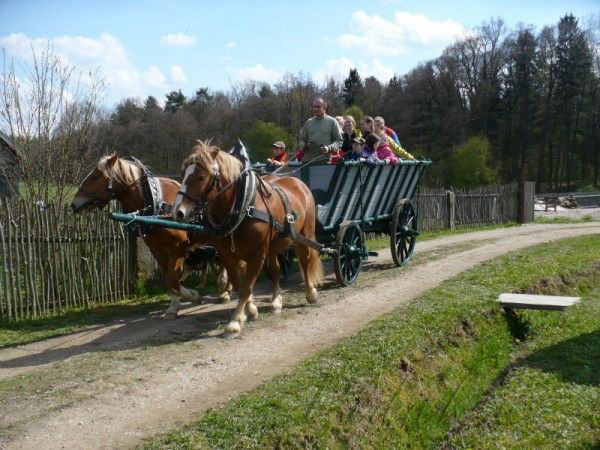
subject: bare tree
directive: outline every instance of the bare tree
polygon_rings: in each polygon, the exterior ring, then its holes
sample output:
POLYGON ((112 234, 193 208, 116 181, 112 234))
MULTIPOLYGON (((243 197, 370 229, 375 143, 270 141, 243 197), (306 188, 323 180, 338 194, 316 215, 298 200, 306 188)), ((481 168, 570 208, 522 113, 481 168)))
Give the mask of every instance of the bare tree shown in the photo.
POLYGON ((17 169, 20 181, 20 194, 27 198, 63 204, 68 201, 74 186, 81 177, 95 148, 97 129, 95 125, 104 85, 97 72, 81 73, 64 63, 48 42, 43 49, 31 48, 31 60, 16 69, 13 61, 8 59, 3 51, 3 71, 0 81, 0 129, 11 137, 21 158, 17 169))

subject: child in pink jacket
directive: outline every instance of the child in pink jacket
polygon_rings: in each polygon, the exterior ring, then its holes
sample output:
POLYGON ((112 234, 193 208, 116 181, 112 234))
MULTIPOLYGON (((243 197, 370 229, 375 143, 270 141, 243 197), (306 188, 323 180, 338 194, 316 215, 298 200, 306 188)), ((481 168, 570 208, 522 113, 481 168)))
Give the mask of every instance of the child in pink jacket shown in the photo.
POLYGON ((376 154, 378 159, 385 161, 389 164, 396 164, 402 162, 402 159, 395 155, 387 143, 387 139, 380 139, 379 146, 377 147, 376 154))

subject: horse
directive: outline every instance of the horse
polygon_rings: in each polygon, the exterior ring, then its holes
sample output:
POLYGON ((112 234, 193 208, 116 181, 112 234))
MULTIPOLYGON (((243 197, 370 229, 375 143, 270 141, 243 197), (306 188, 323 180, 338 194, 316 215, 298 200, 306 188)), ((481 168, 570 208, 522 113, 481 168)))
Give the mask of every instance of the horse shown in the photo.
POLYGON ((270 309, 274 314, 282 311, 282 298, 279 283, 279 266, 277 255, 292 245, 298 257, 305 283, 305 295, 308 303, 313 304, 318 301, 317 286, 323 281, 323 268, 318 251, 307 244, 307 240, 315 240, 316 214, 315 201, 308 187, 299 179, 291 177, 271 177, 261 179, 249 170, 244 168, 239 160, 206 141, 197 140, 189 156, 182 164, 183 180, 172 211, 174 219, 178 221, 189 221, 200 214, 200 222, 216 231, 211 243, 220 255, 220 260, 230 275, 230 281, 239 293, 239 300, 234 313, 223 334, 227 338, 238 337, 246 320, 256 319, 259 311, 254 304, 252 290, 266 259, 271 277, 274 283, 270 309), (245 210, 239 210, 239 199, 249 182, 255 183, 254 193, 245 210), (272 218, 280 224, 289 223, 292 219, 294 229, 299 235, 293 240, 291 234, 275 227, 272 218), (267 213, 268 220, 258 220, 246 215, 249 208, 267 213), (245 275, 242 280, 234 270, 242 260, 246 263, 245 275))
MULTIPOLYGON (((146 175, 140 163, 121 158, 116 154, 101 157, 97 164, 84 179, 75 194, 71 204, 72 211, 76 213, 95 208, 101 209, 113 199, 119 201, 124 212, 128 213, 141 210, 145 205, 141 182, 146 175)), ((186 254, 198 246, 206 243, 203 236, 195 232, 193 242, 186 231, 157 227, 142 236, 144 241, 164 274, 169 293, 171 304, 165 312, 165 317, 169 319, 176 318, 181 305, 180 298, 189 301, 196 302, 201 299, 197 290, 185 288, 181 283, 189 271, 185 263, 186 254)), ((176 181, 168 178, 158 177, 162 194, 162 200, 169 205, 173 205, 181 185, 176 181)), ((230 299, 232 288, 225 270, 221 265, 218 277, 219 298, 222 303, 227 303, 230 299)))

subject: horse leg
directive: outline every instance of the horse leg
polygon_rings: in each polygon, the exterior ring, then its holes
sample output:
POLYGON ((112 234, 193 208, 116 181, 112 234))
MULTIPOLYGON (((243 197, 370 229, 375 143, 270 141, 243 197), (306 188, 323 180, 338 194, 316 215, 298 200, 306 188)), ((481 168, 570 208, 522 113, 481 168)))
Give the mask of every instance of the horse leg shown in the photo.
POLYGON ((231 320, 226 327, 223 337, 228 338, 232 338, 237 337, 240 333, 248 314, 252 318, 256 318, 258 311, 253 302, 252 291, 254 285, 260 273, 265 255, 263 254, 252 262, 252 264, 247 264, 246 268, 246 272, 240 287, 238 304, 234 314, 231 320))
POLYGON ((269 260, 268 261, 269 274, 273 282, 273 289, 272 300, 270 304, 270 309, 272 313, 277 314, 281 313, 282 309, 282 297, 280 291, 280 267, 276 253, 272 253, 268 255, 269 260))
POLYGON ((229 281, 229 275, 227 271, 224 266, 219 263, 218 266, 219 268, 217 282, 219 294, 219 298, 221 303, 227 303, 230 301, 233 288, 232 284, 229 281))
POLYGON ((309 304, 313 304, 317 302, 318 298, 318 294, 315 286, 320 282, 323 276, 323 271, 320 259, 317 252, 303 245, 299 244, 294 246, 296 251, 305 282, 305 289, 306 299, 309 304))
POLYGON ((173 319, 177 317, 179 309, 181 305, 180 299, 196 303, 200 301, 201 297, 199 293, 196 290, 187 288, 181 284, 181 280, 184 273, 184 255, 174 254, 169 259, 169 260, 166 272, 166 283, 169 290, 169 295, 171 299, 171 303, 164 316, 169 319, 173 319))

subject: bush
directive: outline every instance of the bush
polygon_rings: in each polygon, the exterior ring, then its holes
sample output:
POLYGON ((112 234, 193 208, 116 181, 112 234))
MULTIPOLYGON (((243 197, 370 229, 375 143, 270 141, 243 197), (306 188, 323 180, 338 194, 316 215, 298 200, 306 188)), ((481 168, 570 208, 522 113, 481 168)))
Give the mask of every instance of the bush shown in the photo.
POLYGON ((283 141, 286 145, 288 152, 292 152, 296 148, 296 143, 293 137, 282 128, 273 123, 260 121, 256 121, 244 137, 244 142, 249 152, 249 155, 252 161, 263 161, 272 156, 271 145, 276 141, 283 141))
POLYGON ((355 105, 353 105, 345 110, 342 115, 345 116, 349 115, 353 117, 355 119, 357 127, 359 126, 360 120, 365 114, 361 108, 355 105))
POLYGON ((471 138, 464 143, 452 149, 448 163, 449 177, 451 185, 458 188, 469 188, 491 184, 497 181, 495 170, 488 165, 491 157, 490 146, 489 140, 485 137, 481 136, 476 136, 471 138))

